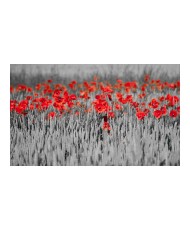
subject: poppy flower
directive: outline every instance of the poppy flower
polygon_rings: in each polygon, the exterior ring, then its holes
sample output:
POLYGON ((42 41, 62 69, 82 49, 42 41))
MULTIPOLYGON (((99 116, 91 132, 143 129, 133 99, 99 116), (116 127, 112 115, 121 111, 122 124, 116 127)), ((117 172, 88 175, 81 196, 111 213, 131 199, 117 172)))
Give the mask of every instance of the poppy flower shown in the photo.
POLYGON ((15 100, 10 100, 10 111, 16 110, 15 109, 18 102, 15 100))
POLYGON ((75 104, 71 101, 68 101, 67 104, 69 108, 72 108, 74 105, 75 104))
POLYGON ((27 87, 26 91, 28 92, 32 92, 32 88, 31 87, 27 87))
POLYGON ((109 118, 114 118, 115 117, 115 113, 113 112, 109 112, 108 115, 109 118))
POLYGON ((176 83, 176 87, 179 88, 180 88, 180 81, 177 81, 176 83))
POLYGON ((130 88, 135 89, 137 88, 137 82, 135 81, 133 82, 127 82, 124 84, 126 88, 130 88))
POLYGON ((106 100, 97 100, 97 99, 93 102, 91 103, 93 104, 96 111, 96 112, 101 113, 107 112, 111 110, 111 108, 106 100))
POLYGON ((141 104, 140 102, 140 106, 145 107, 146 105, 145 101, 144 103, 143 101, 141 104))
POLYGON ((179 115, 180 113, 180 107, 179 105, 176 109, 178 113, 179 115))
POLYGON ((143 112, 146 114, 146 117, 150 111, 150 110, 146 108, 146 110, 145 108, 143 112))
POLYGON ((172 89, 175 89, 176 87, 177 86, 173 83, 169 83, 171 84, 168 84, 168 87, 172 89))
POLYGON ((166 94, 168 95, 165 97, 165 101, 166 100, 170 101, 172 97, 170 94, 166 94))
POLYGON ((55 112, 51 112, 48 114, 48 118, 53 118, 57 115, 56 114, 55 112))
POLYGON ((123 81, 120 79, 115 80, 120 84, 123 84, 123 81))
POLYGON ((102 129, 103 127, 103 130, 110 131, 111 129, 110 124, 108 122, 104 121, 103 125, 102 129))
POLYGON ((103 92, 106 93, 113 93, 113 89, 112 91, 111 86, 104 86, 106 87, 102 86, 100 87, 103 92))
POLYGON ((179 102, 179 98, 176 96, 171 96, 168 101, 169 101, 168 106, 174 107, 172 106, 174 106, 179 102))
POLYGON ((30 110, 34 110, 34 104, 30 104, 29 108, 30 110))
POLYGON ((144 81, 147 82, 150 80, 150 75, 148 74, 147 73, 144 77, 144 81))
POLYGON ((25 85, 18 85, 16 89, 17 92, 22 91, 26 91, 27 90, 27 86, 25 85))
POLYGON ((58 97, 54 97, 55 102, 59 104, 65 103, 65 99, 63 97, 57 96, 58 97))
POLYGON ((138 98, 140 98, 141 99, 145 97, 147 95, 144 93, 140 94, 139 93, 138 98))
POLYGON ((96 87, 94 86, 90 86, 88 89, 89 92, 95 92, 96 91, 96 87))
POLYGON ((116 95, 116 97, 118 100, 123 98, 123 95, 121 93, 117 92, 116 95))
POLYGON ((31 100, 32 98, 32 96, 27 96, 26 98, 27 100, 31 100))
POLYGON ((82 98, 86 99, 86 100, 90 98, 88 92, 86 91, 81 91, 80 94, 80 98, 82 98))
POLYGON ((170 117, 175 118, 178 116, 178 112, 175 110, 171 110, 170 113, 170 117))
POLYGON ((69 87, 72 89, 75 89, 75 86, 77 82, 75 80, 69 83, 69 87))
POLYGON ((167 114, 167 110, 166 106, 162 106, 160 109, 160 110, 162 113, 162 115, 166 115, 167 114))
POLYGON ((160 104, 157 100, 153 98, 149 104, 149 107, 154 109, 158 108, 159 104, 160 104))
POLYGON ((13 93, 14 91, 14 87, 12 86, 10 86, 10 92, 13 93))
POLYGON ((118 110, 122 110, 123 108, 120 104, 116 103, 115 105, 115 109, 118 110))
POLYGON ((17 113, 22 114, 23 114, 28 107, 28 100, 24 100, 20 101, 20 102, 17 106, 15 110, 16 110, 17 113))
POLYGON ((143 84, 141 87, 141 91, 144 92, 145 92, 148 85, 149 84, 143 84))
POLYGON ((41 84, 37 84, 35 87, 35 89, 39 91, 41 88, 41 84))
POLYGON ((158 100, 162 102, 166 99, 164 98, 166 97, 162 96, 157 99, 160 99, 158 100))
POLYGON ((90 86, 88 82, 86 81, 84 81, 83 84, 86 89, 88 89, 90 86))
POLYGON ((76 95, 72 94, 69 96, 69 100, 76 100, 77 99, 76 95))
POLYGON ((135 109, 136 108, 140 105, 139 104, 138 102, 132 102, 131 106, 132 105, 135 109))
POLYGON ((63 90, 56 89, 55 91, 54 89, 53 96, 53 97, 57 97, 60 96, 60 95, 62 91, 63 90))
POLYGON ((146 115, 146 113, 141 111, 137 111, 139 112, 136 112, 136 116, 138 119, 139 120, 143 120, 146 115))
POLYGON ((153 115, 156 116, 154 117, 158 119, 162 117, 162 111, 160 110, 155 110, 153 113, 153 115))

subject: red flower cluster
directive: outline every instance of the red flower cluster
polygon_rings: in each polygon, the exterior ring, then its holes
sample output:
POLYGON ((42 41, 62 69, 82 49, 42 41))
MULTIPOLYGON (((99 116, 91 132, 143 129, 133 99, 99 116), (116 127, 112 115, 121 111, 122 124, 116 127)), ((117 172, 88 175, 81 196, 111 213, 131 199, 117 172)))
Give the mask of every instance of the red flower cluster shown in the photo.
POLYGON ((180 82, 162 82, 160 79, 156 80, 151 80, 149 75, 145 75, 143 84, 135 82, 137 81, 125 82, 121 79, 117 79, 115 84, 111 84, 108 82, 98 82, 98 76, 94 77, 94 81, 85 81, 82 83, 78 83, 74 80, 67 85, 70 87, 60 84, 53 84, 51 79, 47 80, 47 82, 38 84, 33 88, 21 84, 16 87, 10 86, 11 99, 10 102, 10 109, 11 113, 15 113, 23 115, 27 115, 29 111, 46 112, 46 113, 48 119, 52 119, 60 115, 64 115, 64 113, 72 113, 77 116, 81 113, 90 113, 95 112, 100 116, 104 117, 104 121, 102 129, 110 131, 111 127, 109 121, 116 118, 122 114, 128 114, 128 110, 139 120, 147 119, 148 116, 156 119, 161 119, 164 115, 171 119, 177 118, 180 114, 179 96, 180 88, 180 82), (170 89, 170 94, 165 95, 166 89, 170 89), (22 100, 15 100, 20 93, 22 100))

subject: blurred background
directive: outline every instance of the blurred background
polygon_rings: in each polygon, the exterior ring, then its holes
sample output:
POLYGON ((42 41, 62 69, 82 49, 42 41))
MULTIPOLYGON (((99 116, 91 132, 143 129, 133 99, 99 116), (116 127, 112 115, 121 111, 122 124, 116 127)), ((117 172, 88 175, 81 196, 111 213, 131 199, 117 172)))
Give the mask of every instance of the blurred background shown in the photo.
POLYGON ((79 77, 83 77, 85 78, 94 74, 98 74, 103 76, 108 74, 117 75, 121 77, 132 73, 137 76, 141 76, 145 72, 150 72, 157 77, 164 73, 171 77, 175 76, 180 74, 180 64, 10 64, 10 71, 11 75, 17 75, 24 74, 25 76, 46 75, 52 76, 50 75, 58 75, 64 77, 72 77, 76 75, 79 77))

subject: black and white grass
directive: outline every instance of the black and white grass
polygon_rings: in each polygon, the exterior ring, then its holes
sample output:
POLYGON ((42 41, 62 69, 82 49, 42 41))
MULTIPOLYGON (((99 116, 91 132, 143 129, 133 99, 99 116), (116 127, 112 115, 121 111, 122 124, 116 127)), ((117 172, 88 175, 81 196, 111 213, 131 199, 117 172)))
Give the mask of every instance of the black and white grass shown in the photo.
MULTIPOLYGON (((102 116, 94 112, 85 113, 82 109, 78 117, 73 113, 52 119, 46 120, 47 112, 38 112, 35 110, 28 112, 27 116, 21 116, 15 113, 11 113, 10 120, 10 135, 11 139, 10 150, 10 166, 20 166, 24 165, 31 166, 120 166, 180 166, 180 118, 172 119, 168 116, 158 120, 151 116, 141 121, 136 118, 135 113, 130 107, 126 105, 123 110, 116 112, 115 118, 109 120, 111 128, 109 132, 102 130, 103 121, 102 116)), ((16 86, 18 83, 33 86, 50 78, 56 83, 60 83, 66 85, 70 82, 71 78, 51 74, 25 77, 26 73, 22 73, 16 74, 11 73, 11 85, 16 86)), ((153 98, 157 98, 168 93, 176 94, 176 91, 165 91, 163 92, 155 91, 146 97, 147 103, 153 98)), ((136 80, 142 81, 142 76, 124 74, 121 80, 126 81, 136 80)), ((111 73, 101 78, 102 81, 108 81, 114 84, 117 74, 111 73)), ((165 81, 179 80, 179 73, 173 78, 168 77, 166 73, 158 77, 165 81)), ((11 99, 18 100, 24 99, 25 93, 11 95, 11 99)), ((93 94, 90 99, 86 102, 86 107, 90 106, 94 98, 93 94)), ((77 72, 74 76, 76 80, 82 83, 84 79, 77 77, 77 72)), ((134 98, 137 99, 137 93, 132 93, 134 98)), ((91 76, 87 79, 91 80, 91 76)))

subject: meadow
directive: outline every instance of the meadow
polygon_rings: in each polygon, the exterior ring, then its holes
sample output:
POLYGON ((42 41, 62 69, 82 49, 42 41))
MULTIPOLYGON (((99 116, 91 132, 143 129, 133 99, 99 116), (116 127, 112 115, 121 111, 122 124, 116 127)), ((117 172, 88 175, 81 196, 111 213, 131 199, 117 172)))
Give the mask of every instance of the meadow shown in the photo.
POLYGON ((151 73, 144 73, 140 78, 135 78, 134 76, 121 78, 114 76, 101 77, 97 75, 92 76, 87 79, 76 78, 77 76, 73 79, 54 76, 45 77, 39 76, 35 78, 25 80, 20 76, 12 76, 11 80, 10 95, 10 135, 11 139, 10 150, 10 165, 15 166, 69 166, 73 165, 90 166, 180 166, 180 86, 179 75, 174 78, 169 78, 165 75, 158 78, 152 78, 151 73))

